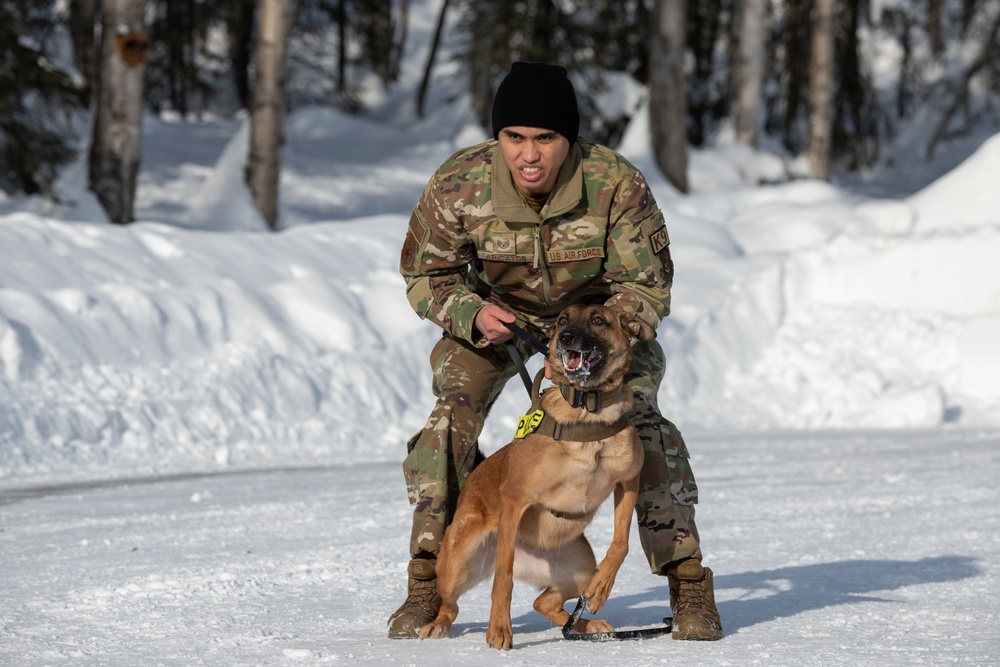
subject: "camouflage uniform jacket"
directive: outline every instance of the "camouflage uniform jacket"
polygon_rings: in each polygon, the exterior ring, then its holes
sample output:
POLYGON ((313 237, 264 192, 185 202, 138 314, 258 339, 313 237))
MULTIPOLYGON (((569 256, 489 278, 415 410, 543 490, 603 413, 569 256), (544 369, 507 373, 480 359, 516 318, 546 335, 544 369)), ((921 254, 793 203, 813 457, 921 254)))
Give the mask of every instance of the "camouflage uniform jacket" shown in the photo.
POLYGON ((473 325, 475 315, 487 301, 498 304, 544 332, 554 321, 555 315, 568 305, 581 302, 604 303, 613 308, 638 314, 655 328, 668 313, 673 272, 667 232, 662 215, 641 173, 620 155, 601 145, 579 141, 571 147, 553 190, 539 214, 533 210, 515 188, 496 139, 487 141, 455 153, 434 173, 413 210, 401 256, 400 270, 406 281, 408 300, 419 316, 430 319, 455 336, 481 347, 488 345, 473 325))

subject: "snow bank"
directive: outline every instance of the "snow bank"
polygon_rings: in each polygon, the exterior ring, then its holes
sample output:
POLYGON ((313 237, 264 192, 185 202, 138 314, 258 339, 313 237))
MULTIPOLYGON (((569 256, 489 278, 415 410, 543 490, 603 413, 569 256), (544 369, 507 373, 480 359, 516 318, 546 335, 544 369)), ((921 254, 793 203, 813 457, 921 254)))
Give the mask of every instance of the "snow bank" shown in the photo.
MULTIPOLYGON (((88 197, 69 195, 83 205, 47 212, 36 200, 5 200, 0 211, 0 477, 95 477, 242 467, 400 460, 406 438, 422 425, 432 401, 427 355, 440 332, 411 313, 396 266, 409 210, 433 169, 454 150, 457 139, 433 132, 433 119, 421 120, 421 132, 385 131, 375 122, 311 108, 291 115, 281 202, 287 230, 270 234, 251 210, 241 176, 245 125, 151 123, 146 139, 150 154, 137 207, 143 222, 120 228, 98 221, 88 197)), ((994 350, 1000 327, 1000 227, 990 198, 1000 141, 993 139, 953 173, 909 199, 867 200, 828 184, 805 180, 758 188, 750 174, 774 171, 774 158, 730 146, 700 153, 692 162, 693 193, 682 197, 658 176, 632 127, 623 151, 644 170, 668 221, 676 270, 673 310, 658 332, 669 359, 660 403, 682 428, 743 429, 976 425, 1000 422, 1000 362, 994 350)), ((506 441, 526 399, 518 386, 501 395, 480 441, 488 452, 506 441)))
POLYGON ((0 245, 9 259, 0 265, 0 441, 0 476, 23 471, 65 473, 77 468, 161 472, 223 464, 288 464, 317 459, 366 460, 372 453, 353 444, 386 440, 394 446, 407 434, 390 425, 409 417, 410 402, 426 390, 410 342, 429 350, 428 329, 408 310, 399 276, 388 269, 394 262, 394 240, 404 233, 406 219, 396 216, 295 229, 278 234, 200 232, 144 223, 125 227, 66 223, 12 215, 0 224, 0 245))
MULTIPOLYGON (((722 299, 700 314, 685 313, 689 326, 667 330, 671 350, 667 394, 679 413, 699 424, 726 428, 915 427, 959 421, 965 424, 995 423, 1000 412, 1000 385, 990 380, 1000 363, 989 341, 996 340, 1000 301, 1000 217, 993 185, 1000 153, 1000 142, 995 137, 959 168, 911 199, 853 203, 833 186, 812 182, 792 183, 728 196, 725 207, 734 212, 722 223, 741 252, 707 269, 698 261, 689 278, 679 266, 674 300, 683 299, 686 280, 714 279, 722 263, 733 277, 722 299), (952 224, 928 224, 928 220, 947 220, 952 224)), ((718 199, 719 193, 705 193, 686 203, 687 209, 702 207, 698 197, 718 199)), ((687 225, 698 221, 678 216, 687 225)))

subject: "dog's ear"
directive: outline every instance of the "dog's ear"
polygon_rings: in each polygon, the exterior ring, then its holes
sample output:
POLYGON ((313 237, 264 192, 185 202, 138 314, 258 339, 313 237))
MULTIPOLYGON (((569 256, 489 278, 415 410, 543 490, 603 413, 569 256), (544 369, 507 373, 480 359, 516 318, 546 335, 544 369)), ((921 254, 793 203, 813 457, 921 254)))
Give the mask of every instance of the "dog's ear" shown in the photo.
POLYGON ((647 341, 656 338, 656 330, 644 320, 631 313, 619 313, 619 320, 622 327, 634 342, 639 341, 647 341))

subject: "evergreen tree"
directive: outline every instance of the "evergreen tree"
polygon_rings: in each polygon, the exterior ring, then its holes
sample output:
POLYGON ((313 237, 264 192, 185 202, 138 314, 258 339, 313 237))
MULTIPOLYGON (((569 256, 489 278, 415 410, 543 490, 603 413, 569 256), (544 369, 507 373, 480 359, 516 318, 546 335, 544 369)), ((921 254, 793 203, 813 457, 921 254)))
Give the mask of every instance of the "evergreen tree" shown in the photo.
POLYGON ((352 113, 363 111, 362 88, 369 73, 374 73, 384 87, 388 88, 398 81, 402 66, 402 56, 407 38, 410 7, 410 0, 300 0, 294 27, 294 35, 289 46, 290 105, 308 103, 317 104, 333 102, 352 113))
POLYGON ((572 6, 551 0, 529 0, 513 3, 506 0, 466 0, 458 9, 463 13, 458 27, 467 41, 460 57, 468 76, 468 88, 476 118, 487 129, 492 124, 489 117, 496 88, 514 61, 547 62, 564 66, 574 82, 581 110, 581 136, 614 146, 620 138, 633 110, 622 116, 620 110, 605 111, 601 103, 608 72, 625 72, 639 81, 646 80, 648 65, 649 10, 643 0, 604 0, 572 6))
POLYGON ((237 98, 242 101, 245 91, 240 88, 239 76, 246 76, 247 63, 240 60, 240 53, 232 53, 229 48, 212 51, 208 45, 207 34, 214 27, 236 30, 235 39, 248 39, 245 22, 252 21, 252 1, 248 10, 246 0, 225 0, 221 2, 208 2, 204 0, 154 0, 148 4, 151 51, 146 68, 146 101, 153 110, 173 109, 183 116, 202 111, 210 105, 214 90, 220 87, 221 73, 231 69, 237 98))
POLYGON ((55 11, 56 2, 41 0, 0 0, 0 188, 11 193, 50 194, 60 166, 69 162, 77 155, 76 142, 69 123, 72 113, 83 108, 83 93, 67 72, 59 68, 47 57, 48 37, 52 35, 61 18, 55 11))

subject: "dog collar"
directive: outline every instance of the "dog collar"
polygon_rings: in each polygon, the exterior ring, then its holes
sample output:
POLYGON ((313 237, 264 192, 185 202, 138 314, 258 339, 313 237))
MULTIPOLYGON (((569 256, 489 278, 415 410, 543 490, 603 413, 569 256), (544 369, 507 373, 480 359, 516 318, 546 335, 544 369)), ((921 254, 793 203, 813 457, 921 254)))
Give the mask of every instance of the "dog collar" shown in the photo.
POLYGON ((611 404, 618 400, 621 395, 623 385, 619 385, 613 389, 603 391, 597 390, 582 390, 567 384, 560 384, 559 388, 563 397, 573 408, 583 408, 592 413, 598 413, 604 403, 611 404))
MULTIPOLYGON (((541 420, 529 428, 527 432, 543 434, 555 440, 563 440, 581 442, 593 442, 612 437, 628 427, 630 423, 625 414, 611 424, 578 423, 570 424, 560 423, 540 410, 541 384, 544 374, 544 369, 540 369, 536 375, 532 388, 532 410, 542 414, 541 420)), ((582 407, 592 413, 598 412, 604 404, 612 404, 621 396, 623 385, 602 392, 597 390, 585 391, 579 390, 569 385, 560 385, 560 390, 564 398, 575 407, 582 407), (567 398, 568 392, 573 398, 567 398)))

